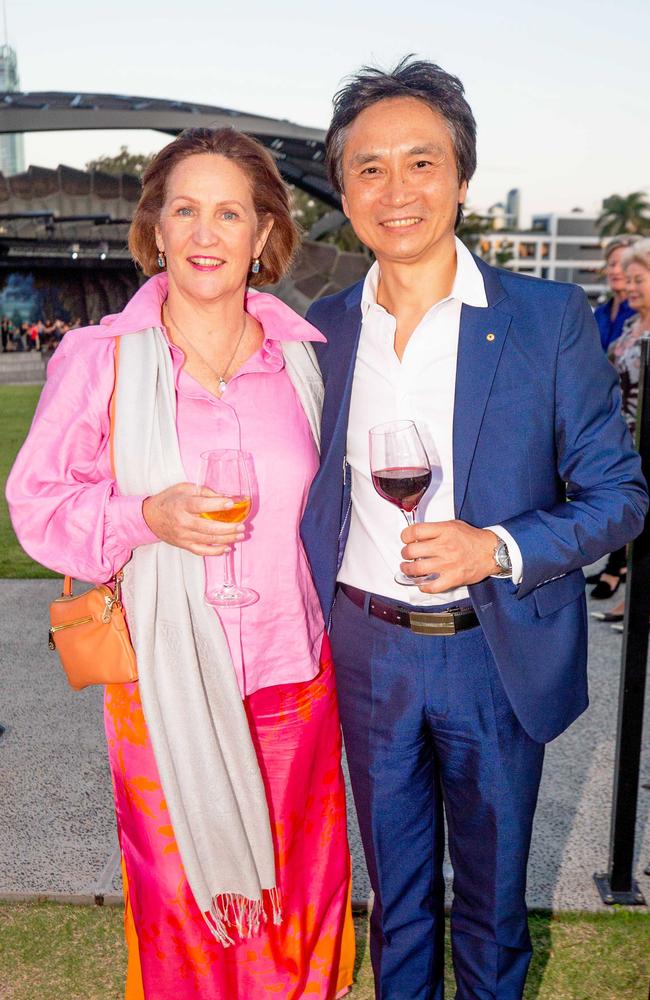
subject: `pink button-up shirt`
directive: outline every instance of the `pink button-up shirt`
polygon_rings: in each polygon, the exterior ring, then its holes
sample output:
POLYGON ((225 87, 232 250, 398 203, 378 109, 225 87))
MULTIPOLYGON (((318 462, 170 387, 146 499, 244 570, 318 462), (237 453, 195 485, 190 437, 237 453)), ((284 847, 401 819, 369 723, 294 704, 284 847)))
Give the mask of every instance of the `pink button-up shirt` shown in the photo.
MULTIPOLYGON (((264 342, 229 382, 221 399, 214 396, 183 370, 184 354, 170 343, 177 393, 177 430, 187 481, 197 482, 201 452, 214 448, 239 448, 253 455, 258 499, 243 542, 236 547, 238 581, 260 593, 260 601, 248 607, 217 610, 231 650, 242 696, 269 685, 310 680, 317 674, 324 626, 321 611, 299 534, 299 523, 319 459, 309 425, 283 364, 282 340, 323 340, 322 335, 274 296, 249 291, 245 308, 264 328, 264 342)), ((49 364, 47 379, 32 426, 8 480, 7 493, 12 522, 23 547, 35 559, 61 573, 95 582, 108 580, 128 560, 134 547, 157 542, 142 516, 143 497, 120 496, 112 476, 109 449, 109 405, 114 383, 115 336, 161 325, 161 308, 168 290, 165 274, 148 280, 119 315, 105 318, 101 326, 68 332, 49 364)), ((207 581, 213 584, 223 579, 223 557, 204 559, 207 581)))

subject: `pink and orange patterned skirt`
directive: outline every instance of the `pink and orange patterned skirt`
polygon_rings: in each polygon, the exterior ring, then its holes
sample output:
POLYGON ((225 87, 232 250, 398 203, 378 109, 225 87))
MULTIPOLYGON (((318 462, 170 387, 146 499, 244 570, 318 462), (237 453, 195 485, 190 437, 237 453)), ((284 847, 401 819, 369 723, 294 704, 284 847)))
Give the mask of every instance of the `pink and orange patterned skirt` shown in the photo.
POLYGON ((125 1000, 292 1000, 331 1000, 346 993, 351 983, 354 960, 354 936, 350 907, 350 860, 347 842, 345 792, 340 762, 341 742, 333 669, 328 642, 325 637, 319 675, 310 682, 274 686, 257 691, 245 701, 252 736, 265 785, 275 848, 276 869, 284 918, 279 926, 268 919, 259 935, 224 949, 212 936, 198 910, 186 880, 162 792, 136 683, 106 686, 105 719, 125 886, 125 923, 129 957, 125 1000))

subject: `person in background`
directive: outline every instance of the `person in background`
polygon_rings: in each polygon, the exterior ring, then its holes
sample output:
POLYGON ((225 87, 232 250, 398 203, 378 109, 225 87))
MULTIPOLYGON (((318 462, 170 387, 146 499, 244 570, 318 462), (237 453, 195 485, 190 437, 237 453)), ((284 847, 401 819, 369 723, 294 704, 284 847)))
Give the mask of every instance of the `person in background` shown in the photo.
POLYGON ((2 316, 2 320, 0 322, 0 329, 2 349, 2 353, 7 353, 8 347, 8 343, 11 325, 7 316, 2 316))
MULTIPOLYGON (((608 358, 618 373, 621 391, 622 413, 632 436, 635 435, 641 358, 640 338, 650 333, 650 237, 633 241, 622 252, 621 265, 625 276, 627 297, 632 312, 625 323, 620 337, 611 343, 608 349, 608 358)), ((623 621, 625 602, 621 602, 609 612, 592 612, 592 618, 610 623, 618 623, 623 621)), ((624 548, 609 556, 608 567, 613 558, 617 557, 622 560, 622 575, 624 579, 626 554, 624 548)))
POLYGON ((621 387, 623 416, 632 435, 635 434, 640 370, 640 338, 645 334, 650 333, 650 238, 644 238, 635 242, 624 251, 622 262, 625 275, 628 301, 634 312, 626 321, 620 337, 609 346, 608 353, 609 359, 618 372, 621 387))
POLYGON ((615 237, 609 241, 604 250, 605 262, 605 274, 612 296, 594 310, 594 317, 598 326, 602 348, 606 351, 611 343, 621 335, 624 323, 635 313, 626 298, 626 279, 622 264, 624 251, 641 237, 633 235, 615 237))
MULTIPOLYGON (((634 310, 630 305, 626 296, 626 277, 622 264, 623 256, 627 248, 633 245, 640 237, 633 235, 616 236, 609 241, 604 250, 605 260, 605 273, 612 296, 595 309, 594 316, 598 327, 603 350, 607 351, 611 343, 620 337, 625 322, 634 315, 634 310)), ((623 547, 609 555, 606 565, 601 571, 587 576, 586 583, 595 585, 590 594, 591 599, 605 600, 613 596, 626 577, 626 549, 623 547)), ((593 615, 599 618, 604 615, 605 620, 618 621, 622 615, 611 618, 610 614, 598 612, 593 615)))
POLYGON ((38 322, 34 322, 26 325, 26 334, 27 350, 31 352, 31 351, 40 349, 38 322))
POLYGON ((42 322, 41 345, 47 354, 53 353, 55 345, 55 323, 53 319, 47 319, 42 322))

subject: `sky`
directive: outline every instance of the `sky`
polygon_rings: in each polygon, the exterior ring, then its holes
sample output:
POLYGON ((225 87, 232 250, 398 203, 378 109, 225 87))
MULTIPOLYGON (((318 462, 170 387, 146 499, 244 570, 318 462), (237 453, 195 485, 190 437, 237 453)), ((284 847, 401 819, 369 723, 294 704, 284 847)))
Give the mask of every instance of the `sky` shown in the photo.
MULTIPOLYGON (((650 4, 645 0, 551 0, 457 1, 341 0, 264 0, 190 0, 5 0, 8 42, 17 50, 21 89, 113 93, 194 101, 286 119, 306 125, 327 128, 333 93, 347 75, 366 62, 388 68, 408 51, 434 61, 461 78, 478 123, 478 169, 469 189, 467 207, 484 211, 516 186, 521 190, 524 223, 534 213, 580 209, 597 213, 604 196, 650 189, 650 58, 650 4)), ((122 143, 135 153, 158 150, 169 138, 151 131, 29 134, 25 139, 26 163, 54 167, 61 163, 81 168, 95 156, 116 153, 122 143)))

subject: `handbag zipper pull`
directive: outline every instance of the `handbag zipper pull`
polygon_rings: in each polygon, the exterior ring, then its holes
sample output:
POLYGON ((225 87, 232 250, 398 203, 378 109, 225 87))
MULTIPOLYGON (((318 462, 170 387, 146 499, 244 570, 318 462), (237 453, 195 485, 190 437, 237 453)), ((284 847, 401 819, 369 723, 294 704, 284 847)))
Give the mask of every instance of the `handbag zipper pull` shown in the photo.
POLYGON ((115 601, 114 597, 106 595, 104 598, 105 604, 105 608, 102 615, 102 622, 105 624, 109 624, 111 620, 113 607, 116 602, 115 601))
POLYGON ((121 569, 115 576, 114 600, 113 603, 118 605, 118 607, 122 607, 121 592, 121 588, 122 582, 124 578, 124 574, 121 569))

